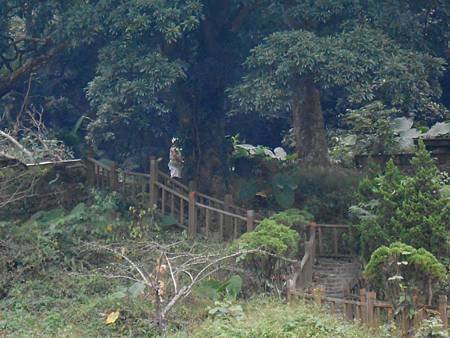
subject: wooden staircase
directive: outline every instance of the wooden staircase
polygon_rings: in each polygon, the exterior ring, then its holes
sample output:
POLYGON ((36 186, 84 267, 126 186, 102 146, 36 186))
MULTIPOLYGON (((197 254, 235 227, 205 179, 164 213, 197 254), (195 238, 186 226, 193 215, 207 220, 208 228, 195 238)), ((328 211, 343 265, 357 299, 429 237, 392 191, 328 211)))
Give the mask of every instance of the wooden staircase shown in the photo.
POLYGON ((345 298, 350 292, 351 284, 362 276, 362 266, 354 257, 318 257, 313 267, 313 274, 311 287, 315 288, 320 286, 324 287, 325 295, 330 297, 339 298, 345 298))
POLYGON ((179 181, 172 178, 158 168, 158 160, 151 159, 149 173, 134 172, 122 170, 114 163, 105 163, 88 156, 85 160, 87 181, 90 185, 100 189, 118 192, 135 205, 154 209, 159 214, 171 217, 176 225, 187 230, 188 235, 192 238, 199 236, 217 240, 233 240, 248 231, 252 231, 258 222, 258 217, 253 210, 248 210, 234 204, 230 195, 226 195, 223 200, 196 191, 191 185, 186 185, 179 181))
POLYGON ((354 285, 361 277, 362 268, 356 258, 351 252, 345 242, 345 235, 350 231, 350 227, 346 225, 320 224, 312 223, 305 228, 304 237, 309 239, 304 243, 305 251, 300 264, 297 267, 292 277, 288 282, 287 288, 288 295, 299 291, 309 293, 315 288, 322 287, 327 296, 335 298, 343 298, 349 294, 354 285))

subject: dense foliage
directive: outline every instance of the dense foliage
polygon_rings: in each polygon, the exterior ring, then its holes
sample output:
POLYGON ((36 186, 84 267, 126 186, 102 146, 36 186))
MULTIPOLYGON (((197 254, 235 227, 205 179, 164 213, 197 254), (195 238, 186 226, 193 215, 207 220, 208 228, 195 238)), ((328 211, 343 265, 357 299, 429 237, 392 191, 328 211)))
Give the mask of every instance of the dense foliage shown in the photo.
POLYGON ((352 207, 353 212, 359 216, 360 220, 355 227, 356 232, 354 236, 358 250, 364 258, 368 259, 373 251, 381 245, 387 245, 396 241, 400 241, 418 248, 423 248, 441 258, 447 257, 449 248, 448 244, 450 224, 450 201, 444 191, 447 183, 447 177, 437 169, 430 155, 425 148, 422 142, 411 163, 414 172, 410 175, 403 174, 390 160, 384 172, 365 179, 361 183, 359 189, 359 205, 352 207))
POLYGON ((128 166, 145 166, 149 154, 166 155, 169 140, 175 135, 180 137, 186 157, 188 176, 201 176, 207 184, 214 178, 220 180, 227 171, 229 148, 225 135, 240 132, 243 138, 273 146, 280 144, 283 133, 293 126, 297 151, 303 161, 325 163, 327 156, 326 132, 337 128, 353 128, 342 124, 346 115, 369 110, 383 117, 414 115, 423 126, 447 118, 448 95, 441 99, 441 85, 448 85, 448 72, 444 73, 448 36, 449 6, 446 1, 397 2, 348 0, 306 1, 224 1, 197 0, 148 2, 136 1, 27 1, 5 0, 0 11, 0 73, 1 127, 10 129, 15 138, 22 139, 16 125, 19 120, 26 120, 28 111, 41 111, 53 137, 63 140, 79 154, 86 150, 86 145, 95 145, 98 154, 129 161, 128 166), (392 17, 399 17, 393 24, 392 17))
POLYGON ((422 248, 416 249, 411 246, 399 242, 395 242, 388 247, 382 246, 374 251, 364 271, 365 276, 373 287, 386 297, 389 302, 393 305, 396 315, 402 312, 406 313, 408 317, 413 318, 414 312, 421 304, 432 304, 433 292, 433 285, 435 286, 437 282, 444 280, 446 273, 445 267, 429 252, 422 248))
MULTIPOLYGON (((276 337, 282 338, 293 337, 367 337, 367 329, 346 323, 339 319, 323 314, 319 309, 311 305, 301 302, 291 305, 280 304, 278 301, 270 301, 262 299, 250 302, 244 308, 244 312, 245 316, 239 320, 231 318, 226 318, 206 321, 192 332, 194 337, 276 337)), ((370 332, 370 337, 384 337, 382 333, 370 332)))
MULTIPOLYGON (((446 0, 169 0, 66 0, 1 0, 0 15, 0 334, 26 336, 137 336, 184 330, 194 321, 193 336, 331 336, 362 337, 368 334, 355 326, 341 325, 305 304, 289 307, 273 301, 246 304, 238 297, 249 297, 260 291, 283 294, 287 280, 300 261, 304 228, 312 220, 335 224, 349 221, 349 207, 359 218, 350 239, 367 264, 366 277, 400 309, 412 294, 429 297, 435 281, 447 278, 442 264, 449 265, 450 206, 448 176, 438 170, 422 142, 411 163, 411 173, 405 174, 390 161, 383 172, 372 173, 361 182, 353 164, 353 154, 383 155, 414 147, 414 138, 449 137, 450 77, 449 62, 450 2, 446 0), (157 215, 152 208, 144 209, 121 202, 117 194, 87 193, 83 163, 36 167, 36 161, 60 161, 88 154, 108 162, 115 161, 122 169, 148 172, 150 154, 165 162, 172 137, 184 157, 183 181, 195 180, 197 190, 220 198, 228 192, 245 209, 257 209, 258 227, 229 244, 187 240, 185 231, 166 230, 177 223, 172 215, 157 215)), ((191 203, 180 202, 180 217, 192 216, 191 203)), ((125 192, 128 185, 122 170, 117 177, 125 192)), ((171 211, 177 208, 172 197, 171 211)))
POLYGON ((292 263, 292 259, 297 257, 299 246, 300 235, 297 229, 305 225, 310 216, 308 213, 297 210, 290 210, 275 215, 260 222, 254 231, 244 234, 232 244, 232 249, 236 251, 236 248, 248 250, 252 249, 262 251, 243 255, 240 259, 247 270, 254 271, 259 280, 259 284, 264 288, 272 289, 276 283, 280 282, 281 275, 286 273, 292 263))

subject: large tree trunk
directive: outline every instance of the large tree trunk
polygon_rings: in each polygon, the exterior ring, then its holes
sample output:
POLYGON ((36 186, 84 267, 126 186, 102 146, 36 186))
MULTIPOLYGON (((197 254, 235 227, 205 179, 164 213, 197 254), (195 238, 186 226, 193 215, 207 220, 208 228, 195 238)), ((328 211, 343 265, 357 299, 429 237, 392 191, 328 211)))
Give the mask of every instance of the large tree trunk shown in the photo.
POLYGON ((296 145, 296 150, 299 160, 308 164, 317 165, 329 165, 328 151, 324 121, 320 100, 320 93, 311 79, 304 79, 294 83, 293 112, 293 126, 296 145))

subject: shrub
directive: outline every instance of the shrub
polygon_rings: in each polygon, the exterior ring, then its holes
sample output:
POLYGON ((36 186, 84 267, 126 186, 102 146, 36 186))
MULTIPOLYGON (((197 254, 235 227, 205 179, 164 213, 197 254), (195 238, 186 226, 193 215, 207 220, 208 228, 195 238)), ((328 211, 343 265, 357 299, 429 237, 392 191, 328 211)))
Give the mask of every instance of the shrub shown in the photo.
POLYGON ((297 170, 296 174, 298 185, 295 193, 296 205, 306 209, 315 216, 316 222, 328 222, 332 223, 339 222, 346 222, 348 219, 348 214, 349 206, 354 203, 355 193, 359 183, 360 177, 358 173, 352 170, 337 167, 325 168, 302 167, 297 170))
POLYGON ((446 176, 439 172, 432 159, 421 141, 419 148, 411 162, 414 173, 410 176, 401 173, 392 160, 387 163, 385 172, 365 179, 360 183, 358 197, 360 202, 351 209, 360 217, 360 222, 355 226, 354 237, 356 248, 366 260, 371 254, 377 247, 399 241, 409 244, 415 247, 422 247, 441 258, 448 256, 448 232, 450 228, 450 205, 448 197, 443 194, 442 190, 446 184, 446 176))
POLYGON ((289 265, 285 258, 291 258, 295 257, 298 251, 298 245, 300 237, 297 231, 287 226, 276 221, 276 219, 287 218, 279 214, 260 222, 254 231, 246 233, 236 240, 232 247, 234 251, 236 248, 249 250, 254 249, 258 249, 266 253, 257 253, 249 254, 243 257, 243 262, 246 268, 254 272, 263 286, 272 287, 272 283, 276 277, 283 273, 289 265))
POLYGON ((273 255, 286 256, 290 256, 296 253, 298 248, 299 234, 294 230, 270 218, 264 220, 258 225, 254 231, 246 233, 240 237, 237 241, 239 248, 244 249, 259 249, 273 255))
POLYGON ((120 224, 117 212, 117 196, 113 194, 104 196, 94 192, 91 205, 80 203, 69 212, 59 208, 38 212, 25 222, 18 223, 8 222, 0 222, 0 238, 4 239, 0 244, 0 253, 4 259, 0 260, 0 294, 7 293, 9 288, 24 275, 38 272, 55 263, 63 263, 66 267, 73 268, 75 263, 75 259, 79 253, 77 246, 81 241, 102 239, 111 240, 118 236, 120 224))
POLYGON ((413 295, 417 296, 419 301, 424 303, 427 298, 433 296, 427 293, 428 287, 437 281, 442 281, 446 275, 445 267, 429 252, 423 248, 417 249, 400 242, 395 242, 388 247, 382 246, 374 251, 365 269, 364 274, 371 284, 378 290, 384 293, 386 297, 397 310, 407 307, 413 307, 413 295))
MULTIPOLYGON (((244 306, 244 315, 241 319, 228 317, 222 318, 209 319, 202 323, 189 334, 190 337, 200 337, 204 338, 211 337, 275 337, 280 338, 303 337, 344 337, 348 338, 381 337, 377 333, 334 317, 328 314, 322 309, 310 304, 302 302, 298 302, 291 305, 284 304, 277 300, 265 298, 251 301, 244 306)), ((183 337, 181 334, 176 337, 183 337)))
POLYGON ((301 227, 303 227, 313 219, 313 215, 306 210, 296 209, 289 209, 278 213, 270 217, 270 219, 276 222, 284 225, 290 228, 298 229, 301 227))

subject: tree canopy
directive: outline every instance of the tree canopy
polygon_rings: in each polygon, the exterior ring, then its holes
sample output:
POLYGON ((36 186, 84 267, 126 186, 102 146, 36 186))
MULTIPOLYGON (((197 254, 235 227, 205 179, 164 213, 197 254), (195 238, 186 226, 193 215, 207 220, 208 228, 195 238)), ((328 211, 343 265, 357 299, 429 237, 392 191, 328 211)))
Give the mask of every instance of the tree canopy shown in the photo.
POLYGON ((127 159, 139 166, 146 162, 148 155, 165 155, 171 137, 179 136, 189 165, 190 176, 204 177, 205 183, 215 176, 222 177, 226 174, 229 149, 225 135, 239 133, 253 142, 277 146, 286 132, 293 126, 297 154, 304 162, 324 164, 328 163, 327 134, 335 128, 341 128, 347 111, 357 112, 378 101, 381 110, 400 116, 415 116, 419 123, 430 124, 447 118, 448 97, 440 95, 450 76, 444 65, 448 57, 448 41, 450 6, 447 1, 377 1, 347 0, 302 1, 280 0, 160 1, 74 0, 66 2, 5 0, 0 11, 0 91, 2 127, 11 128, 29 108, 44 112, 45 121, 58 136, 80 153, 90 144, 115 159, 127 159))

